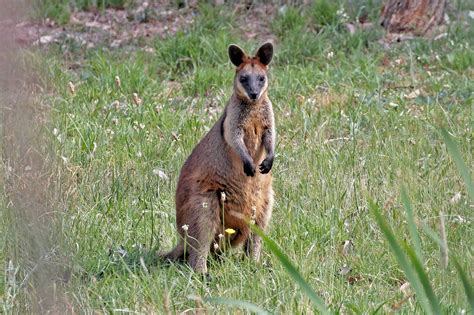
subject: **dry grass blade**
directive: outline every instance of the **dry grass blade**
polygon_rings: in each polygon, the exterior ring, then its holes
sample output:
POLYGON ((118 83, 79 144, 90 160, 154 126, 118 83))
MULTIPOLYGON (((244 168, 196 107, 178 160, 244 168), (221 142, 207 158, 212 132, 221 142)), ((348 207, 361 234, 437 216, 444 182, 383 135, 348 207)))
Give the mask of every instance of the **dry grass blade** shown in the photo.
POLYGON ((447 233, 446 234, 444 215, 441 211, 440 213, 440 235, 441 239, 440 250, 441 262, 442 266, 446 269, 447 268, 449 259, 448 254, 447 233))

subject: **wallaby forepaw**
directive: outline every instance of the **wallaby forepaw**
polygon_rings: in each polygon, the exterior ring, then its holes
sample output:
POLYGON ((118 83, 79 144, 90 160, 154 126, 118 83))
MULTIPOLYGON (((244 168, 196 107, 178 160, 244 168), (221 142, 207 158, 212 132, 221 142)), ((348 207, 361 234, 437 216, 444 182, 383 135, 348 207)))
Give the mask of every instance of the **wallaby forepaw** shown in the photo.
POLYGON ((260 165, 259 167, 260 171, 260 173, 264 174, 268 173, 271 169, 273 164, 273 158, 269 159, 264 159, 260 165))
POLYGON ((253 163, 249 162, 245 163, 244 164, 244 173, 248 176, 249 176, 253 177, 255 174, 255 165, 253 163))

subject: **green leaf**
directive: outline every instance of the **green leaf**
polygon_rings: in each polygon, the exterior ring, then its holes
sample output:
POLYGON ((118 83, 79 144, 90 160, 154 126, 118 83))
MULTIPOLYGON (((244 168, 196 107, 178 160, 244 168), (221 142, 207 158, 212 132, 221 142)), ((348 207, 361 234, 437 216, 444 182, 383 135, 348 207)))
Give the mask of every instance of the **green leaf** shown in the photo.
POLYGON ((471 284, 473 282, 468 279, 466 274, 462 268, 458 261, 455 257, 452 257, 452 260, 458 272, 462 282, 466 296, 470 305, 471 309, 471 311, 474 311, 474 295, 473 288, 471 284))
POLYGON ((417 256, 415 252, 412 248, 405 244, 405 249, 414 267, 420 281, 425 291, 431 307, 433 314, 441 314, 441 311, 438 298, 436 296, 429 282, 428 276, 424 270, 422 265, 417 256))
POLYGON ((448 151, 453 159, 459 172, 463 178, 470 198, 472 203, 474 203, 474 184, 467 167, 463 160, 460 152, 456 143, 445 129, 441 127, 440 132, 448 149, 448 151))
POLYGON ((213 297, 215 298, 204 298, 203 300, 206 302, 213 304, 219 304, 233 306, 243 308, 260 315, 268 315, 272 314, 264 309, 252 303, 244 301, 232 299, 217 297, 213 297))
POLYGON ((415 291, 419 300, 421 305, 427 314, 431 314, 432 313, 430 305, 426 294, 415 271, 407 259, 401 248, 398 243, 395 236, 390 227, 380 212, 378 206, 369 198, 369 208, 374 216, 379 226, 386 238, 392 251, 400 266, 404 272, 415 291))
POLYGON ((316 293, 311 287, 304 279, 286 255, 281 251, 276 243, 262 232, 259 228, 254 225, 250 225, 253 232, 259 235, 263 240, 272 253, 275 254, 280 261, 287 272, 291 277, 300 287, 312 302, 317 309, 323 314, 330 314, 330 313, 323 301, 316 293))
POLYGON ((414 219, 413 209, 405 188, 406 187, 402 187, 401 192, 401 199, 406 211, 406 217, 408 224, 409 232, 418 258, 423 265, 424 259, 423 259, 421 243, 420 239, 414 219))

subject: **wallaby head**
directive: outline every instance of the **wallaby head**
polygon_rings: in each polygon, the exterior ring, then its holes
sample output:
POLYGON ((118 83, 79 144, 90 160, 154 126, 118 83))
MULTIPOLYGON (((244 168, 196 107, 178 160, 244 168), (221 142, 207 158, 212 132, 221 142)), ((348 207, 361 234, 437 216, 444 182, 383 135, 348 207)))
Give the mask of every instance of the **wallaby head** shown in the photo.
POLYGON ((237 67, 234 82, 234 90, 237 97, 248 103, 256 103, 262 95, 264 95, 268 87, 267 69, 272 59, 273 53, 273 47, 271 43, 265 43, 258 49, 256 54, 252 57, 247 56, 245 52, 239 47, 235 45, 230 45, 228 49, 230 61, 237 67))

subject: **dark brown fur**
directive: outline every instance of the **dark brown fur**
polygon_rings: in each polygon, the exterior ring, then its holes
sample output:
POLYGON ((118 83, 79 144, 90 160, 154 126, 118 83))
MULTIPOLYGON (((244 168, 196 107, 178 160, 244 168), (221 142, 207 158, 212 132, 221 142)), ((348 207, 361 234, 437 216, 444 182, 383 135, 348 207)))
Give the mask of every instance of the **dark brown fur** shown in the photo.
POLYGON ((273 113, 271 103, 267 95, 267 82, 255 101, 251 101, 237 78, 244 73, 266 78, 267 66, 271 59, 273 48, 264 45, 267 49, 271 48, 270 55, 263 55, 260 49, 255 58, 250 58, 243 54, 240 61, 234 62, 231 49, 240 51, 232 45, 229 51, 233 63, 237 65, 234 92, 221 117, 194 149, 181 170, 176 193, 176 216, 179 239, 177 246, 163 257, 174 260, 188 257, 190 266, 197 272, 207 272, 206 260, 210 249, 222 249, 228 241, 233 246, 245 243, 246 252, 255 259, 259 259, 261 244, 260 238, 251 234, 247 221, 253 219, 262 230, 266 228, 271 216, 273 201, 272 178, 270 170, 273 162, 275 137, 273 113), (236 231, 232 236, 225 233, 226 228, 231 228, 236 231), (260 165, 260 171, 255 171, 256 165, 260 165), (224 192, 226 200, 221 199, 224 192), (225 241, 219 234, 226 236, 225 241), (262 58, 267 64, 261 63, 262 58), (186 232, 183 226, 188 227, 186 232))

